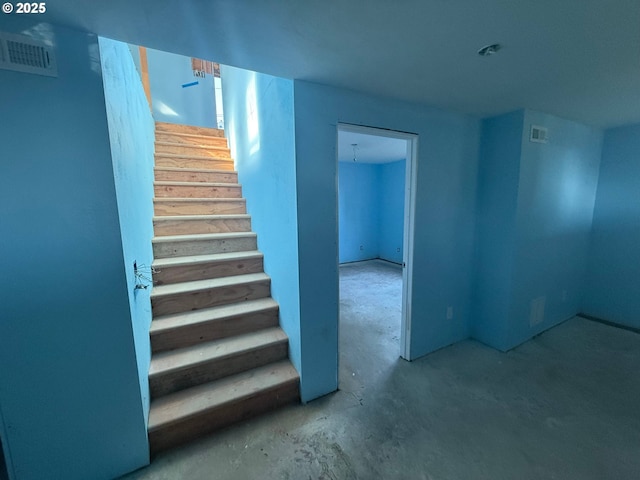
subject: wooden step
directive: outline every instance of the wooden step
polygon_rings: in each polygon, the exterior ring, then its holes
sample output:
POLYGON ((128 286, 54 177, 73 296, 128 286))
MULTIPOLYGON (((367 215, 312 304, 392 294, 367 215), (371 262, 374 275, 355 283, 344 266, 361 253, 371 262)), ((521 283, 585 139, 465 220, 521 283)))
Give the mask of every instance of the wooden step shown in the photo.
POLYGON ((152 241, 154 257, 156 259, 162 258, 212 254, 245 251, 252 251, 257 249, 257 240, 255 232, 233 232, 231 233, 185 235, 178 235, 154 237, 152 241))
POLYGON ((183 257, 172 257, 154 260, 152 265, 154 270, 153 277, 154 285, 158 285, 229 276, 263 272, 263 254, 257 251, 247 251, 183 257))
POLYGON ((193 169, 174 167, 156 167, 154 170, 156 181, 191 182, 216 183, 223 183, 238 184, 238 174, 234 171, 199 169, 193 169))
POLYGON ((207 135, 198 135, 173 132, 171 133, 158 131, 155 135, 155 140, 159 142, 177 143, 187 145, 213 146, 222 147, 228 147, 227 138, 207 135))
POLYGON ((162 122, 156 122, 156 132, 185 133, 195 135, 202 135, 218 137, 224 137, 224 130, 213 128, 194 126, 177 124, 162 122))
POLYGON ((212 307, 221 305, 267 297, 270 295, 270 279, 264 272, 263 273, 249 274, 164 285, 154 287, 150 295, 153 317, 167 315, 212 307))
POLYGON ((279 320, 278 314, 279 310, 278 305, 271 297, 258 299, 193 311, 157 317, 151 322, 150 333, 152 352, 157 352, 186 347, 195 344, 252 332, 266 328, 278 326, 279 320))
POLYGON ((192 234, 223 233, 230 232, 247 232, 251 231, 251 217, 248 215, 195 215, 191 216, 158 216, 153 218, 154 232, 156 236, 192 234))
POLYGON ((172 394, 154 400, 151 404, 148 429, 151 453, 153 455, 170 447, 193 440, 230 424, 299 400, 299 376, 289 361, 282 361, 172 394))
POLYGON ((272 327, 259 331, 199 344, 175 350, 154 354, 151 360, 149 371, 149 380, 150 394, 152 399, 252 369, 285 359, 287 355, 288 339, 281 327, 272 327))
POLYGON ((231 158, 230 150, 225 146, 211 146, 187 145, 179 143, 166 142, 156 141, 155 144, 155 152, 158 154, 172 154, 190 156, 198 156, 220 158, 231 158))
POLYGON ((164 215, 174 216, 179 215, 198 215, 221 214, 246 214, 246 201, 244 198, 234 199, 193 199, 168 198, 154 198, 154 214, 159 216, 164 215))
POLYGON ((213 183, 181 182, 162 182, 154 182, 154 193, 156 198, 241 198, 243 193, 239 184, 213 183))
POLYGON ((234 170, 234 160, 227 158, 218 158, 202 156, 190 156, 171 154, 161 154, 155 153, 155 165, 159 167, 179 167, 230 171, 234 170))

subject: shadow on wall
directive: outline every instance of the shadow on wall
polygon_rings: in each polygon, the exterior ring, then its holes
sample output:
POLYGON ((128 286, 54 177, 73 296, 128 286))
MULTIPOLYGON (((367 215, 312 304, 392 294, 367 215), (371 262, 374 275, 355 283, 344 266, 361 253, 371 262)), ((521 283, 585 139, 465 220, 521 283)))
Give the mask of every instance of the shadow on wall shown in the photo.
POLYGON ((0 438, 0 480, 8 480, 8 476, 6 464, 4 456, 4 452, 2 442, 0 438))

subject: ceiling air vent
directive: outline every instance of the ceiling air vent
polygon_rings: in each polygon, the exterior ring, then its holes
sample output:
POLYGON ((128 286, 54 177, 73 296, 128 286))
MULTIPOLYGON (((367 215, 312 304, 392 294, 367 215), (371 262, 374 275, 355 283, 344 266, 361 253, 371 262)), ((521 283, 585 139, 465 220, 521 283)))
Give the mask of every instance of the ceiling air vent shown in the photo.
POLYGON ((530 142, 543 143, 547 143, 548 135, 548 130, 547 128, 535 125, 531 125, 530 136, 530 142))
POLYGON ((11 34, 0 32, 0 69, 12 70, 22 72, 54 77, 58 77, 57 70, 57 65, 53 48, 26 36, 11 34))

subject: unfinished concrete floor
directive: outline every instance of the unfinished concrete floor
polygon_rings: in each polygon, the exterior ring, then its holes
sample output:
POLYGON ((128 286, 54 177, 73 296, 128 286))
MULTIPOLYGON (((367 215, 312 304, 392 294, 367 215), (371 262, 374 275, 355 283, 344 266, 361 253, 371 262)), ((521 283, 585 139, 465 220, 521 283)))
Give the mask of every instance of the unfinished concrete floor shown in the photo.
POLYGON ((370 262, 341 267, 340 391, 303 406, 295 405, 230 428, 188 446, 159 455, 150 466, 126 477, 130 479, 473 479, 640 479, 640 335, 578 318, 574 318, 506 354, 467 340, 410 363, 398 359, 399 306, 399 269, 370 262))

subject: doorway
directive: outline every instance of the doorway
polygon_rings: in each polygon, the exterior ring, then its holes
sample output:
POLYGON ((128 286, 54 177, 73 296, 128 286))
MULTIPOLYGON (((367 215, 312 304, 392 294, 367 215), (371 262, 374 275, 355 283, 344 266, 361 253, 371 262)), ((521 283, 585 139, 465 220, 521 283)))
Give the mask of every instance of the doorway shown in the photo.
MULTIPOLYGON (((365 348, 374 356, 378 353, 411 360, 411 284, 413 260, 413 227, 415 204, 415 188, 417 148, 418 138, 415 134, 340 123, 337 128, 338 214, 338 237, 339 241, 338 270, 340 278, 340 345, 344 340, 354 347, 356 354, 366 358, 365 348)), ((347 361, 343 347, 339 346, 341 363, 347 361)))

